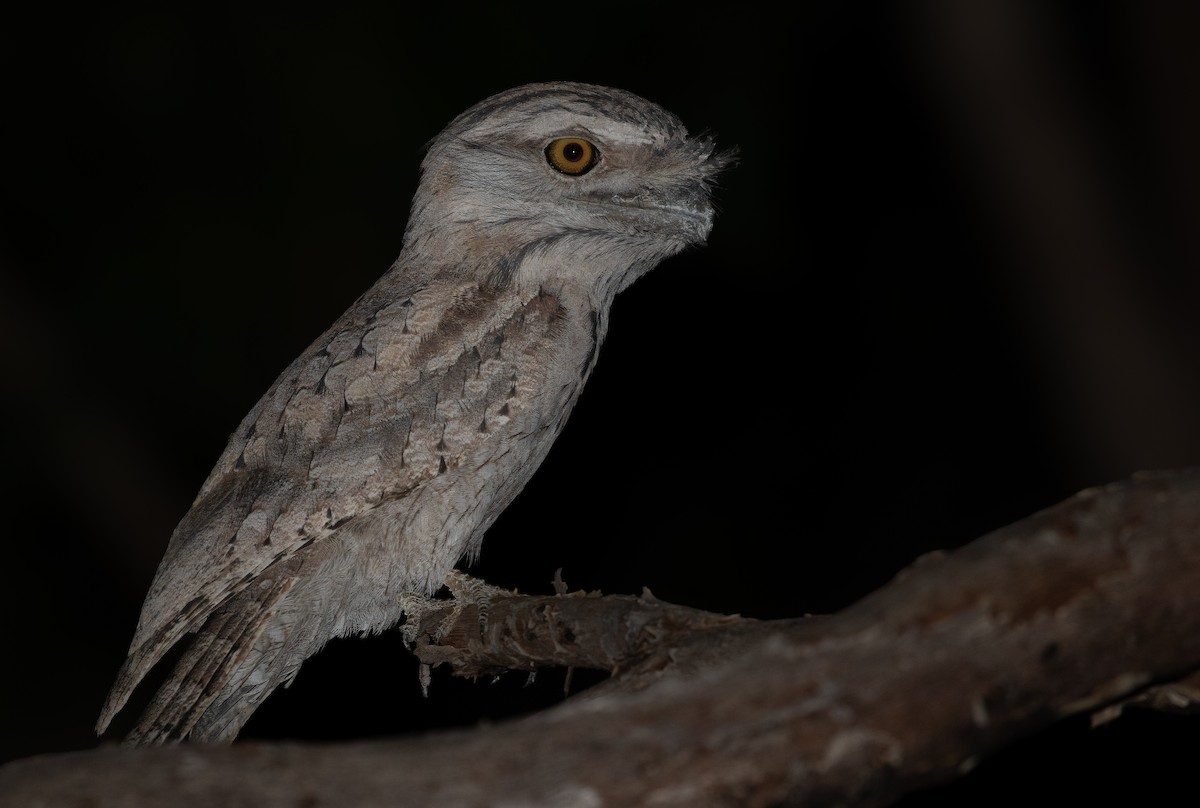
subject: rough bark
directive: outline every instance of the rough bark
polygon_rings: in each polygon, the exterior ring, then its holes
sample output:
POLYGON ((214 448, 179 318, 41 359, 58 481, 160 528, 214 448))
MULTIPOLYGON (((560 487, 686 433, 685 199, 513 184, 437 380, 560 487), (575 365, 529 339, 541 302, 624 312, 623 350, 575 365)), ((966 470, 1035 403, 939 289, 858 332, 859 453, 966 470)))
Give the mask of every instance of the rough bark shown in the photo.
POLYGON ((410 739, 337 745, 257 744, 130 749, 117 747, 17 761, 0 769, 0 804, 13 806, 288 805, 587 806, 880 805, 922 785, 949 780, 1007 743, 1070 714, 1109 708, 1131 698, 1171 709, 1189 706, 1193 684, 1153 689, 1200 670, 1200 471, 1149 474, 1086 492, 955 551, 924 558, 881 590, 834 617, 753 622, 705 614, 644 598, 594 597, 523 598, 458 580, 460 605, 418 613, 408 631, 448 644, 417 648, 427 662, 448 662, 466 674, 535 663, 615 666, 612 681, 543 713, 503 724, 410 739))

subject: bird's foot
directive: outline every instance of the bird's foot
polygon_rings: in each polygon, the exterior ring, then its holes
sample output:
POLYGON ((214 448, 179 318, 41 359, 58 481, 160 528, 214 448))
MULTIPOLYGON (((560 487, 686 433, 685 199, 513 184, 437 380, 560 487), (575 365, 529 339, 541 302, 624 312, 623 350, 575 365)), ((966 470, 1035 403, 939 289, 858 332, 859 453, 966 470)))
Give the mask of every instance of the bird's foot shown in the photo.
MULTIPOLYGON (((453 631, 461 632, 464 625, 477 624, 480 637, 486 630, 489 606, 496 597, 513 595, 511 591, 490 585, 456 569, 446 577, 445 584, 452 597, 451 601, 415 593, 406 593, 400 598, 406 621, 400 628, 403 641, 411 649, 418 645, 438 646, 453 631), (476 611, 474 621, 462 619, 472 610, 476 611)), ((420 665, 419 678, 423 693, 427 696, 431 678, 431 664, 427 662, 420 665)))

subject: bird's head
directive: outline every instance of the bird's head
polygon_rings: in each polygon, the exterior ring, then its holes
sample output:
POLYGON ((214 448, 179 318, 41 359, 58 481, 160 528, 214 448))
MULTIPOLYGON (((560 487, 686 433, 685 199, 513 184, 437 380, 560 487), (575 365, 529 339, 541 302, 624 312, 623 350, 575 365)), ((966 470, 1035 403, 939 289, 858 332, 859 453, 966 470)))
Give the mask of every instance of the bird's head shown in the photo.
POLYGON ((405 239, 406 251, 444 258, 492 283, 544 283, 548 278, 571 279, 613 295, 668 255, 705 241, 712 225, 713 211, 708 194, 713 180, 730 159, 729 154, 716 154, 710 137, 690 138, 678 117, 627 91, 576 83, 549 83, 522 86, 489 98, 458 116, 429 146, 405 239))

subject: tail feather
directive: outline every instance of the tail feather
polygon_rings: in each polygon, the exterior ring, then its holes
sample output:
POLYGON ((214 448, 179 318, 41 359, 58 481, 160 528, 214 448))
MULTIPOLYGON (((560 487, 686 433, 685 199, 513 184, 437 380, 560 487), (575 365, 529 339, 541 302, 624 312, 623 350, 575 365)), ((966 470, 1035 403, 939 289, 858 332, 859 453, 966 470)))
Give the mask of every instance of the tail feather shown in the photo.
POLYGON ((103 734, 116 714, 124 707, 135 688, 148 673, 179 640, 208 614, 211 605, 205 600, 197 598, 180 615, 143 642, 132 647, 117 676, 99 716, 96 727, 97 735, 103 734))
POLYGON ((224 610, 213 615, 177 664, 169 679, 159 689, 125 740, 130 745, 160 744, 180 740, 187 735, 197 716, 205 709, 204 687, 218 678, 223 667, 241 660, 229 658, 236 647, 222 638, 232 618, 230 611, 224 610))
MULTIPOLYGON (((127 739, 128 743, 146 745, 187 739, 211 743, 231 742, 266 696, 295 676, 304 660, 335 636, 379 630, 395 623, 402 616, 401 601, 394 593, 414 588, 413 582, 386 569, 361 568, 358 543, 362 537, 347 526, 335 537, 321 543, 318 551, 290 558, 273 567, 271 576, 261 576, 213 610, 127 739)), ((102 729, 151 665, 139 651, 124 666, 101 720, 102 729)), ((370 528, 369 538, 378 542, 386 535, 375 522, 361 522, 370 528)))
MULTIPOLYGON (((204 717, 211 704, 271 660, 261 658, 261 653, 249 667, 246 662, 258 648, 262 636, 275 614, 275 606, 291 587, 294 579, 289 576, 275 581, 272 585, 253 592, 246 591, 213 613, 179 661, 166 682, 161 686, 125 741, 132 745, 148 745, 175 742, 190 736, 197 740, 209 740, 195 737, 194 728, 204 717)), ((230 740, 249 716, 250 709, 225 740, 230 740)))

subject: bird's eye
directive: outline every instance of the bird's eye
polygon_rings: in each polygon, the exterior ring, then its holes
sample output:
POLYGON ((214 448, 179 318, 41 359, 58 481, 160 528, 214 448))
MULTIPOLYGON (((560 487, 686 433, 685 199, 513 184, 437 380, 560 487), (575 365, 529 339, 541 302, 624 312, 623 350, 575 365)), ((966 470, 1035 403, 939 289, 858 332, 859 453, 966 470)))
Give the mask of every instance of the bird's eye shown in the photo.
POLYGON ((549 166, 562 173, 574 176, 585 174, 595 166, 599 157, 599 151, 592 143, 580 138, 561 138, 553 141, 546 147, 545 153, 549 166))

